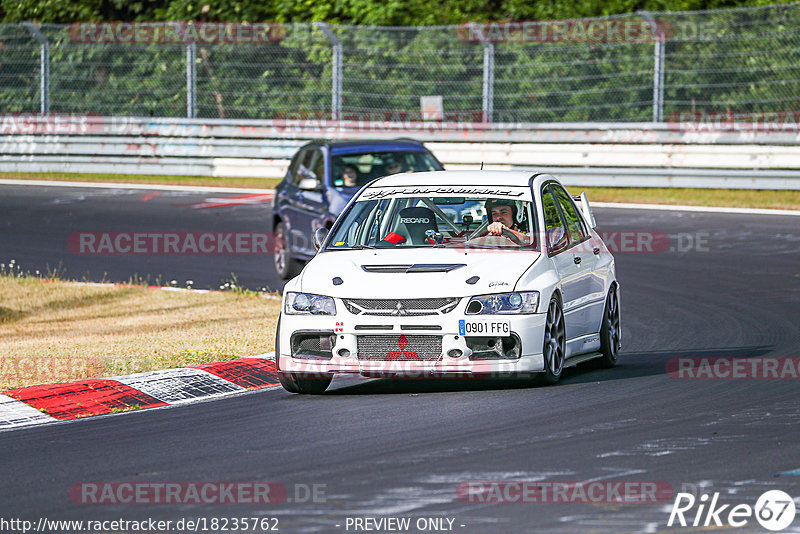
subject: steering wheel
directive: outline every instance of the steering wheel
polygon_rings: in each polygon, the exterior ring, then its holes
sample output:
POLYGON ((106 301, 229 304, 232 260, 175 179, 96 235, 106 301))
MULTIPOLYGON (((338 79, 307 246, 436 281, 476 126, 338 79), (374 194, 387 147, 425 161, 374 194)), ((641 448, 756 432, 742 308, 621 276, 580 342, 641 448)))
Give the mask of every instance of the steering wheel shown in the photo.
MULTIPOLYGON (((509 228, 503 226, 502 230, 501 235, 509 239, 516 244, 521 247, 525 245, 517 234, 513 233, 509 228)), ((470 239, 475 238, 483 237, 489 235, 488 227, 478 232, 477 235, 470 236, 470 239)))

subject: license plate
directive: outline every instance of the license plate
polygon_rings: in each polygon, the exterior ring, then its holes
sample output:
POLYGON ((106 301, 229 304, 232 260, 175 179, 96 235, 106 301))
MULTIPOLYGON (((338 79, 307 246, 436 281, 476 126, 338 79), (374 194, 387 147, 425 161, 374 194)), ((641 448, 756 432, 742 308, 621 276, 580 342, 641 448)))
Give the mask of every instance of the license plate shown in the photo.
POLYGON ((510 322, 501 320, 459 320, 459 335, 488 336, 508 336, 510 333, 510 322))

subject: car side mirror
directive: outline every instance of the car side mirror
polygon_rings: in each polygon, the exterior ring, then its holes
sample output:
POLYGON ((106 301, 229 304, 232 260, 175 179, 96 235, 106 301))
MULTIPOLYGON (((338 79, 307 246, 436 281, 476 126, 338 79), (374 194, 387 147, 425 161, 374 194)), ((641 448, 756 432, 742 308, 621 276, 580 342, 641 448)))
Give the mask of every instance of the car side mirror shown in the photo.
POLYGON ((563 228, 559 226, 560 227, 554 227, 548 230, 548 242, 552 251, 556 251, 562 249, 567 243, 567 237, 565 232, 563 228))
POLYGON ((318 228, 314 233, 313 240, 316 250, 320 250, 326 239, 329 234, 329 228, 318 228))
POLYGON ((314 177, 303 177, 298 183, 298 187, 299 189, 312 191, 318 189, 318 180, 314 177))

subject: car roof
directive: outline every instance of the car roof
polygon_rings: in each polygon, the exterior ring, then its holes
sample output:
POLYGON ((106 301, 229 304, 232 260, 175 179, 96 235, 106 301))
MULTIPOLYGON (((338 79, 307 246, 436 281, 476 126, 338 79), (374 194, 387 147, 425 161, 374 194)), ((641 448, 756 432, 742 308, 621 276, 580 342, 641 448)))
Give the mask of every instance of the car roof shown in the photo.
POLYGON ((396 174, 377 179, 369 185, 369 188, 384 187, 431 186, 529 186, 531 178, 540 174, 532 171, 495 171, 463 170, 452 170, 450 171, 438 171, 407 173, 396 174))
POLYGON ((422 151, 428 151, 422 143, 414 140, 406 139, 399 139, 395 140, 372 140, 350 141, 337 141, 333 142, 315 141, 304 146, 304 147, 315 146, 326 146, 330 148, 332 154, 341 154, 374 151, 378 150, 382 151, 391 150, 422 151))

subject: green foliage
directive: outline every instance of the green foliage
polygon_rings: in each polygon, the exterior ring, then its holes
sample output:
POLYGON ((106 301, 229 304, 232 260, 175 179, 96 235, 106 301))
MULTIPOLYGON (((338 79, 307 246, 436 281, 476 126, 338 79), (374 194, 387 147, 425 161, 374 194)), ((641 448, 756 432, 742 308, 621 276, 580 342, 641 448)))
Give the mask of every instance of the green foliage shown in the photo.
POLYGON ((471 21, 506 20, 555 20, 629 13, 642 9, 654 11, 679 11, 774 4, 769 0, 551 0, 533 2, 526 0, 465 0, 449 3, 437 3, 424 0, 280 0, 243 2, 235 0, 142 0, 131 2, 124 0, 0 0, 0 16, 5 23, 31 20, 40 22, 67 23, 80 21, 189 20, 234 21, 260 21, 299 22, 324 21, 329 23, 390 26, 458 24, 471 21), (207 14, 202 12, 207 5, 207 14))
POLYGON ((128 2, 124 0, 0 0, 0 14, 3 22, 16 22, 31 21, 57 23, 69 23, 79 21, 117 21, 154 20, 157 4, 162 2, 142 0, 135 2, 128 2))
MULTIPOLYGON (((579 0, 575 1, 475 0, 441 4, 412 0, 273 0, 269 2, 158 0, 126 3, 122 0, 0 0, 0 13, 6 21, 34 20, 55 22, 117 20, 281 21, 285 33, 279 42, 257 44, 197 44, 196 60, 197 114, 199 118, 331 118, 332 45, 323 32, 308 22, 327 21, 342 43, 344 116, 379 120, 414 117, 420 110, 420 95, 442 95, 448 117, 480 117, 482 106, 484 49, 480 43, 462 40, 456 26, 433 26, 471 21, 546 20, 663 10, 680 10, 761 3, 765 0, 579 0)), ((753 112, 793 110, 800 87, 800 33, 793 21, 800 19, 800 3, 755 10, 732 10, 703 13, 655 13, 675 31, 665 45, 665 118, 680 110, 753 112)), ((494 45, 494 122, 647 121, 652 117, 654 53, 653 42, 499 42, 494 45)), ((40 27, 50 43, 51 65, 50 105, 52 111, 83 111, 102 115, 178 117, 186 116, 186 50, 182 44, 88 44, 72 41, 65 26, 46 24, 40 27)), ((25 28, 17 25, 0 25, 0 105, 6 111, 37 111, 39 107, 39 44, 25 28)))

